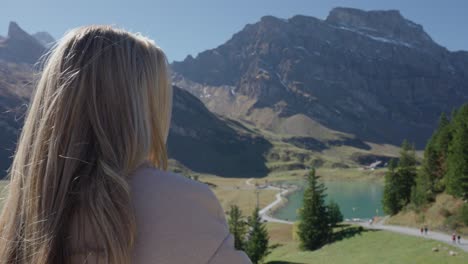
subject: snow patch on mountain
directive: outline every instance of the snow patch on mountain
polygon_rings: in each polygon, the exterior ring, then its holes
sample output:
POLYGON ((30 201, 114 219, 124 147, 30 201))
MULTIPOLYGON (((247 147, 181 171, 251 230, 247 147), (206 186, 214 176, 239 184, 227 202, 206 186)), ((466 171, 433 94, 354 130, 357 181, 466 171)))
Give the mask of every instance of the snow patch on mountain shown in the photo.
POLYGON ((414 46, 409 43, 402 41, 384 37, 374 36, 370 34, 363 32, 356 28, 352 28, 341 25, 339 26, 335 26, 331 25, 329 26, 334 28, 348 31, 364 36, 376 41, 393 44, 403 46, 410 48, 414 46))

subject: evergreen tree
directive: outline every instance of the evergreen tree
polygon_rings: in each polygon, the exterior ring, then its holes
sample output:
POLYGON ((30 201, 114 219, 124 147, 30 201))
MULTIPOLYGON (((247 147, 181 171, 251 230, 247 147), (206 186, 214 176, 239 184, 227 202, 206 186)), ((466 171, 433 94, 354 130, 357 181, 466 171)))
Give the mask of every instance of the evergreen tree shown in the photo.
POLYGON ((237 205, 231 205, 230 211, 228 213, 228 220, 229 230, 232 235, 233 235, 234 239, 234 245, 237 250, 243 250, 244 240, 247 229, 246 228, 246 223, 243 218, 242 213, 242 212, 237 205))
POLYGON ((343 216, 341 212, 338 204, 333 200, 331 200, 328 205, 329 220, 332 227, 336 226, 339 223, 343 221, 343 216))
POLYGON ((450 123, 445 113, 442 113, 439 121, 439 125, 428 142, 425 149, 423 162, 420 170, 418 171, 416 179, 416 184, 413 189, 411 200, 415 205, 420 206, 435 199, 435 195, 443 191, 445 187, 443 179, 446 173, 446 163, 448 152, 448 147, 451 140, 451 132, 450 123))
POLYGON ((302 249, 309 250, 318 249, 327 242, 331 234, 331 227, 329 224, 329 219, 326 205, 324 200, 326 187, 323 184, 318 182, 319 177, 315 173, 315 169, 312 169, 309 174, 308 179, 308 184, 305 190, 303 198, 303 206, 299 211, 298 237, 300 238, 300 245, 302 249))
POLYGON ((269 237, 264 223, 262 223, 261 218, 259 214, 259 208, 256 208, 253 213, 253 215, 249 218, 248 223, 249 229, 247 242, 245 244, 244 249, 246 253, 254 264, 259 263, 265 256, 269 254, 268 246, 269 242, 269 237))
POLYGON ((414 185, 417 172, 416 165, 417 164, 414 146, 410 144, 405 140, 402 145, 402 148, 400 154, 400 159, 398 163, 397 172, 395 176, 397 177, 396 186, 398 191, 399 201, 403 206, 409 203, 411 199, 411 193, 414 185))
POLYGON ((431 138, 426 148, 425 155, 425 161, 423 165, 423 169, 425 169, 429 179, 431 188, 430 191, 434 194, 442 192, 444 189, 443 178, 445 175, 447 170, 447 166, 446 162, 448 154, 448 150, 449 146, 452 136, 450 122, 445 114, 446 113, 442 113, 440 118, 438 127, 431 138))
POLYGON ((452 125, 452 139, 450 142, 447 160, 446 189, 448 193, 458 197, 462 197, 468 200, 468 104, 465 104, 458 110, 453 118, 452 125))
POLYGON ((388 166, 388 170, 385 175, 384 191, 382 201, 383 209, 386 214, 394 215, 400 211, 403 205, 400 203, 400 196, 398 184, 399 177, 396 175, 398 174, 397 169, 397 165, 395 160, 391 159, 388 166))
POLYGON ((431 180, 430 182, 429 174, 427 173, 422 169, 418 171, 418 172, 415 185, 412 190, 411 197, 411 202, 418 207, 419 207, 425 204, 429 201, 434 199, 434 195, 432 191, 431 190, 431 180))
POLYGON ((439 120, 439 124, 438 128, 436 132, 437 135, 436 140, 436 145, 437 151, 444 153, 446 155, 448 154, 448 150, 452 137, 450 120, 449 120, 444 112, 443 112, 439 120))
POLYGON ((445 191, 445 185, 444 178, 447 172, 447 163, 449 150, 449 146, 452 140, 453 135, 452 134, 452 129, 451 122, 447 118, 444 112, 439 122, 438 134, 437 135, 436 146, 438 154, 438 158, 437 163, 438 164, 437 169, 435 176, 435 180, 432 180, 433 184, 433 188, 434 192, 439 193, 445 191))

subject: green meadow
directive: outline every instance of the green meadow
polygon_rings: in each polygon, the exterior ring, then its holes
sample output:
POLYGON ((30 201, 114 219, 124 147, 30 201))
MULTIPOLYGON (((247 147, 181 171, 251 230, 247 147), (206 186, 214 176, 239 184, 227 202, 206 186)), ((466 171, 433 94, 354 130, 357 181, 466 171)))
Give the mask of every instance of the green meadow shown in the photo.
POLYGON ((423 263, 421 264, 441 264, 445 263, 462 264, 466 264, 468 260, 468 253, 464 252, 459 249, 437 241, 421 238, 403 235, 385 231, 366 230, 360 231, 355 227, 345 227, 336 229, 334 233, 341 237, 334 242, 316 251, 300 251, 298 242, 292 239, 293 233, 292 226, 283 224, 269 223, 268 228, 270 233, 271 243, 277 245, 266 259, 266 263, 273 264, 304 264, 308 263, 321 264, 340 264, 344 263, 351 264, 365 264, 369 263, 390 264, 423 263), (449 256, 449 250, 457 252, 458 256, 449 256), (433 252, 432 249, 437 247, 439 252, 433 252))

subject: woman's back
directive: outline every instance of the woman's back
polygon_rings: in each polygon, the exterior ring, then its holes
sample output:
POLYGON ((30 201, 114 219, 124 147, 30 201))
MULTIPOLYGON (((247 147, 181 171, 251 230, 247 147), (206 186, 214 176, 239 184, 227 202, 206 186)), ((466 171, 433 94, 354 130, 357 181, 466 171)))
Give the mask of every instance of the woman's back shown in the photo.
POLYGON ((0 218, 0 263, 17 264, 29 264, 110 263, 114 264, 147 263, 248 263, 246 256, 235 251, 230 240, 223 214, 216 199, 207 187, 187 180, 182 177, 162 172, 146 164, 166 170, 168 162, 166 143, 170 125, 172 100, 172 88, 165 54, 153 41, 143 36, 107 26, 89 26, 72 30, 53 48, 48 56, 29 108, 9 173, 10 180, 8 196, 4 204, 0 218))
POLYGON ((178 175, 164 172, 148 166, 142 166, 131 176, 132 202, 134 207, 137 227, 137 231, 133 259, 133 263, 215 263, 250 263, 244 252, 234 250, 233 239, 228 230, 223 211, 216 198, 207 186, 178 175))

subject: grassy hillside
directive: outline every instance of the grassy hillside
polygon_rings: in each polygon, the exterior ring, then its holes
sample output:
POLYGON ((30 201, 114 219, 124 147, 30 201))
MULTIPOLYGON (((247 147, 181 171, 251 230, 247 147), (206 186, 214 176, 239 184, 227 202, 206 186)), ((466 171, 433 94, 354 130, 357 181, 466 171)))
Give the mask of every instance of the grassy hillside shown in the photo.
MULTIPOLYGON (((273 223, 267 225, 269 231, 272 244, 279 244, 266 259, 266 263, 275 264, 283 263, 298 264, 312 263, 317 264, 340 264, 345 263, 350 264, 381 263, 389 264, 414 263, 434 264, 451 263, 455 264, 460 263, 466 263, 468 259, 468 254, 456 248, 432 240, 402 235, 384 231, 377 231, 365 230, 359 233, 356 228, 351 227, 344 238, 320 249, 315 251, 304 252, 298 250, 298 242, 292 240, 292 226, 288 225, 273 223), (450 249, 460 254, 456 256, 449 256, 450 249), (433 247, 440 247, 440 252, 432 252, 433 247)), ((334 232, 340 232, 339 228, 334 232)))
MULTIPOLYGON (((229 210, 231 205, 237 205, 242 211, 245 216, 249 215, 252 213, 256 206, 257 193, 254 187, 246 184, 246 179, 238 179, 207 176, 201 176, 199 180, 214 186, 212 189, 222 206, 225 212, 229 210)), ((259 207, 262 208, 274 201, 277 191, 274 190, 258 189, 259 207)), ((251 183, 254 184, 255 180, 251 183)))
POLYGON ((421 226, 427 226, 431 229, 449 233, 455 231, 463 234, 468 235, 468 227, 462 225, 458 218, 458 212, 463 204, 463 201, 445 193, 437 196, 435 202, 430 204, 419 210, 410 210, 413 208, 409 208, 391 217, 387 221, 388 224, 408 226, 419 228, 421 226))
POLYGON ((246 120, 236 120, 233 128, 242 127, 244 133, 247 131, 253 134, 264 138, 271 143, 271 147, 265 154, 266 167, 270 170, 269 176, 277 174, 297 174, 301 175, 308 170, 308 167, 313 166, 317 168, 334 169, 360 168, 371 163, 376 160, 386 160, 398 156, 399 148, 392 145, 371 143, 362 141, 350 135, 327 129, 318 124, 311 128, 313 137, 298 136, 285 131, 277 133, 270 130, 258 127, 246 120), (323 133, 325 129, 328 133, 323 133))

